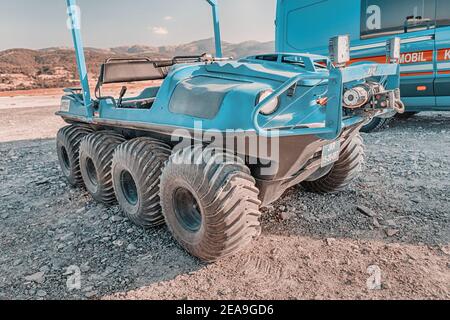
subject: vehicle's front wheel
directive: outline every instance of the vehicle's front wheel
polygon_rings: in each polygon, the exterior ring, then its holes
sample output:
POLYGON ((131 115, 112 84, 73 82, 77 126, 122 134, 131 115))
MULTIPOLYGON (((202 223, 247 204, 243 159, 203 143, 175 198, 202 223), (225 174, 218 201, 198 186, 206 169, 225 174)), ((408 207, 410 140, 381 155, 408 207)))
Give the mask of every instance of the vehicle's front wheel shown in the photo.
POLYGON ((161 204, 166 222, 174 237, 188 252, 206 262, 213 262, 237 252, 247 245, 256 237, 260 235, 261 229, 259 220, 260 216, 259 208, 261 203, 258 198, 259 192, 249 169, 242 160, 225 151, 198 146, 185 149, 178 152, 171 157, 161 177, 161 204))
POLYGON ((346 189, 354 179, 356 179, 361 171, 364 163, 364 145, 363 140, 358 133, 341 151, 339 161, 334 164, 334 165, 328 174, 315 181, 306 181, 302 183, 302 186, 309 191, 319 193, 331 193, 340 192, 346 189))

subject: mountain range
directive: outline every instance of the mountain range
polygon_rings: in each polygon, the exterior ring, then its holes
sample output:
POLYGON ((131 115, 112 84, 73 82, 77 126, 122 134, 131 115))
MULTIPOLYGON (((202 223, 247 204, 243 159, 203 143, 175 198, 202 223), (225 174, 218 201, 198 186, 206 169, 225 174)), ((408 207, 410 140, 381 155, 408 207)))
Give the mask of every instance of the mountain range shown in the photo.
MULTIPOLYGON (((55 47, 37 50, 25 49, 11 49, 0 52, 0 91, 19 90, 42 88, 51 88, 78 85, 78 78, 73 48, 55 47)), ((127 46, 122 46, 108 49, 90 48, 85 49, 88 70, 92 79, 97 79, 100 65, 109 57, 148 57, 154 59, 161 59, 184 55, 193 55, 205 53, 214 53, 214 39, 206 39, 179 45, 157 47, 141 45, 127 46)), ((274 51, 274 42, 247 41, 237 44, 223 42, 223 50, 225 56, 238 58, 259 53, 268 53, 274 51)))

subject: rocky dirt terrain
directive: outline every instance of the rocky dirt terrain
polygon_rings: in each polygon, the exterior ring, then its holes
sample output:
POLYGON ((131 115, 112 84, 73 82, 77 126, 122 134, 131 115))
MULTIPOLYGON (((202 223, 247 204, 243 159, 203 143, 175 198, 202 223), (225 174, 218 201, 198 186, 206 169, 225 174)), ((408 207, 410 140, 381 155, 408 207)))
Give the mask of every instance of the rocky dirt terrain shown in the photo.
POLYGON ((59 172, 54 137, 63 122, 53 115, 57 107, 0 109, 0 264, 0 299, 309 299, 450 299, 450 113, 423 113, 409 120, 394 121, 386 131, 363 136, 367 143, 367 162, 365 172, 348 191, 338 195, 323 196, 307 193, 300 187, 293 188, 279 201, 264 211, 262 236, 246 251, 212 265, 206 265, 191 257, 176 244, 165 227, 148 230, 137 228, 123 218, 117 207, 108 208, 95 202, 85 191, 69 187, 59 172))

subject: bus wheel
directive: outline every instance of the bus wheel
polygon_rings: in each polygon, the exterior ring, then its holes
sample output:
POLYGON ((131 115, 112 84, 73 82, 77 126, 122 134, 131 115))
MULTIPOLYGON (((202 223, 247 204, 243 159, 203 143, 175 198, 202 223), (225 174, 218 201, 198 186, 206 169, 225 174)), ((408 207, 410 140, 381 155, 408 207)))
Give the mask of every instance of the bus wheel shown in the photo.
POLYGON ((369 133, 385 129, 388 124, 392 121, 392 118, 384 118, 374 117, 365 123, 360 132, 369 133))
POLYGON ((406 112, 402 114, 398 114, 397 113, 396 118, 405 120, 408 119, 409 119, 413 117, 418 114, 420 113, 418 112, 406 112))

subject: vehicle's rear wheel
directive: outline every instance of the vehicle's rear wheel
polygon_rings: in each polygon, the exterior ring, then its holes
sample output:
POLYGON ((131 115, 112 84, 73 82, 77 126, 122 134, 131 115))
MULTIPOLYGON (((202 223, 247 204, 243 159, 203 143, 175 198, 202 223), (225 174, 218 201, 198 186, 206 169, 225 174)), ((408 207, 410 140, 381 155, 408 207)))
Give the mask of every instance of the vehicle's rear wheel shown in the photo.
POLYGON ((365 125, 361 128, 361 132, 368 133, 379 131, 385 129, 392 120, 394 118, 383 118, 375 117, 371 119, 371 120, 364 124, 365 125))
POLYGON ((301 184, 308 191, 319 193, 331 193, 340 192, 346 189, 353 180, 357 178, 362 169, 364 162, 364 145, 363 140, 360 135, 356 135, 341 151, 339 160, 334 165, 328 174, 315 181, 306 181, 301 184))
POLYGON ((165 164, 171 153, 171 148, 167 145, 159 141, 148 138, 137 138, 124 143, 117 148, 113 157, 112 168, 112 173, 114 190, 118 201, 124 213, 131 221, 137 225, 147 228, 163 224, 164 220, 161 210, 159 192, 160 177, 165 164))
POLYGON ((235 253, 245 247, 256 237, 260 235, 261 229, 259 220, 260 216, 259 208, 261 203, 258 198, 259 192, 249 169, 242 160, 227 152, 220 150, 198 146, 187 148, 176 153, 170 158, 161 178, 161 204, 166 222, 174 237, 188 252, 206 262, 213 262, 235 253))
POLYGON ((82 125, 72 125, 60 129, 57 135, 57 153, 61 169, 63 174, 71 185, 76 186, 81 186, 83 183, 83 179, 81 173, 79 161, 79 150, 81 142, 86 136, 94 131, 92 128, 82 125))
POLYGON ((111 170, 113 155, 116 148, 125 141, 125 138, 121 135, 113 131, 103 131, 87 135, 82 142, 80 146, 80 166, 81 172, 86 188, 94 199, 105 204, 113 204, 116 200, 116 199, 113 187, 111 170))

